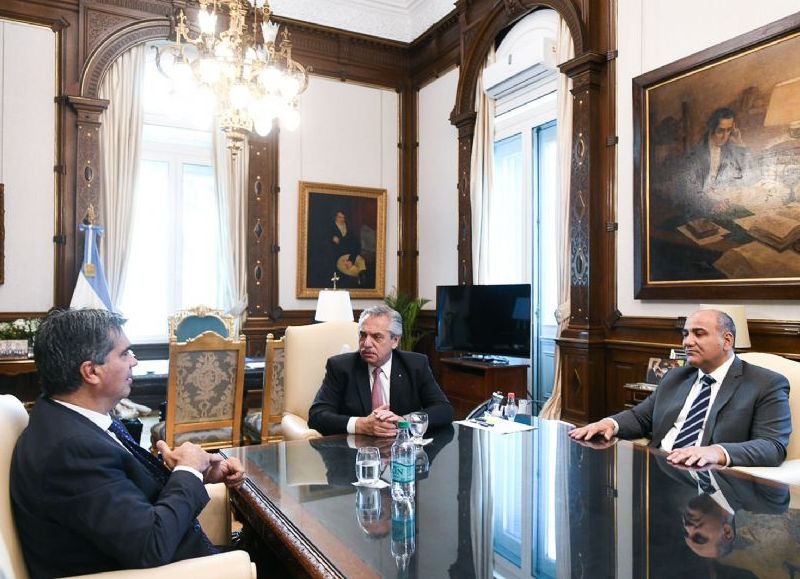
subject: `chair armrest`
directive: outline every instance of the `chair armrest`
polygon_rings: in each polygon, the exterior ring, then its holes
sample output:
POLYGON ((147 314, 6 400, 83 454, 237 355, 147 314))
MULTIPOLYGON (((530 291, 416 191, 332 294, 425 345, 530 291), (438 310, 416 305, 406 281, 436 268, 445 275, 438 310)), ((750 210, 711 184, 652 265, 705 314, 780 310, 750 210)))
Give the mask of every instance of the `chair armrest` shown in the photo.
POLYGON ((733 469, 763 478, 780 482, 787 484, 796 485, 800 484, 800 459, 786 460, 780 465, 776 467, 754 467, 734 466, 733 469))
POLYGON ((321 434, 317 431, 308 427, 307 421, 294 414, 286 413, 282 416, 281 426, 282 432, 285 440, 303 440, 321 437, 321 434))
POLYGON ((250 560, 249 555, 244 551, 232 551, 224 553, 186 560, 154 568, 125 570, 77 576, 65 579, 77 579, 81 578, 90 579, 218 579, 222 577, 229 579, 257 579, 255 566, 250 560))
POLYGON ((207 484, 206 489, 210 497, 210 501, 204 508, 198 516, 199 521, 203 530, 209 539, 213 544, 222 546, 230 544, 231 536, 231 513, 230 504, 228 497, 227 487, 222 483, 215 484, 207 484))

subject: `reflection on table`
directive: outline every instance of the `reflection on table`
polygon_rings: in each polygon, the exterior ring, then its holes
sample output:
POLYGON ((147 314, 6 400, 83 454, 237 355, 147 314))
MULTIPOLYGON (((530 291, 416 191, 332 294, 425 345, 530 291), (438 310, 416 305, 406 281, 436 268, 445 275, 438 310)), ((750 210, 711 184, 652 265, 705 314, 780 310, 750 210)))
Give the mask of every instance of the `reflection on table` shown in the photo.
POLYGON ((790 492, 800 490, 753 478, 735 471, 719 470, 700 475, 667 465, 661 452, 622 441, 607 448, 591 448, 569 440, 563 423, 539 421, 536 430, 502 436, 465 427, 429 433, 435 441, 424 448, 425 458, 419 462, 413 513, 401 513, 392 503, 389 491, 353 487, 355 447, 377 439, 356 440, 343 436, 223 450, 243 461, 249 477, 245 486, 233 494, 234 505, 249 526, 267 541, 279 540, 311 576, 356 577, 653 577, 786 577, 790 566, 800 567, 800 511, 789 508, 790 492), (400 553, 410 537, 414 540, 413 554, 400 553))

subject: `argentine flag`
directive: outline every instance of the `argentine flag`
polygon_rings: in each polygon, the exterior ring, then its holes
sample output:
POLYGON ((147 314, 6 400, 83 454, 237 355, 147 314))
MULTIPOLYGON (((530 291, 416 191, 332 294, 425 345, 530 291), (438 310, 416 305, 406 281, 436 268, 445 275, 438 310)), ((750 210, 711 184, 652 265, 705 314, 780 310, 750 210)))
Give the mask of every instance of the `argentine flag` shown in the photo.
POLYGON ((84 259, 70 305, 71 308, 90 308, 112 310, 112 306, 104 271, 99 256, 96 240, 104 231, 102 227, 92 224, 81 224, 79 229, 85 233, 84 259))

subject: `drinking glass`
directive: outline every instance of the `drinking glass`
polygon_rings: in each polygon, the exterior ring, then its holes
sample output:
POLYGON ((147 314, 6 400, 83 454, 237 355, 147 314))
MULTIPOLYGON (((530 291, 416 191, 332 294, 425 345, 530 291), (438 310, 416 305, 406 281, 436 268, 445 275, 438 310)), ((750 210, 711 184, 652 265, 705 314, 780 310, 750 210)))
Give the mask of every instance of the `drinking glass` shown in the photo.
POLYGON ((358 487, 356 495, 356 516, 359 523, 366 532, 370 524, 374 523, 380 519, 381 511, 381 489, 358 487))
POLYGON ((365 485, 372 485, 376 484, 379 478, 380 470, 380 456, 379 449, 375 447, 362 447, 357 449, 356 460, 356 465, 355 465, 358 482, 365 485))
POLYGON ((410 433, 412 434, 412 440, 415 444, 420 445, 422 444, 423 438, 428 426, 428 413, 419 411, 409 414, 410 433))

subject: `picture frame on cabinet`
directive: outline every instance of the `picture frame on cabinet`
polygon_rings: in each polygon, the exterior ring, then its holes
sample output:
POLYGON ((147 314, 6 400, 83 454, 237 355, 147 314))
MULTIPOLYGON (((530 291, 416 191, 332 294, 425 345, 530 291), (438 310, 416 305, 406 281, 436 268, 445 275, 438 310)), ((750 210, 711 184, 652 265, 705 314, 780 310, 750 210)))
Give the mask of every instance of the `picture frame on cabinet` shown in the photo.
POLYGON ((800 59, 800 12, 633 79, 634 132, 634 294, 639 299, 705 299, 709 297, 751 299, 795 297, 800 280, 800 59))
POLYGON ((383 298, 385 294, 386 224, 387 193, 385 189, 307 182, 299 182, 297 293, 297 298, 316 298, 320 290, 334 287, 334 278, 336 287, 348 290, 353 298, 383 298))

